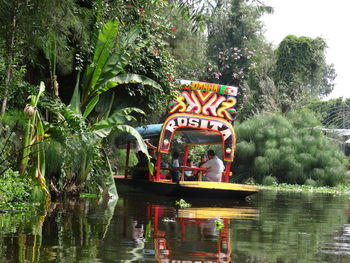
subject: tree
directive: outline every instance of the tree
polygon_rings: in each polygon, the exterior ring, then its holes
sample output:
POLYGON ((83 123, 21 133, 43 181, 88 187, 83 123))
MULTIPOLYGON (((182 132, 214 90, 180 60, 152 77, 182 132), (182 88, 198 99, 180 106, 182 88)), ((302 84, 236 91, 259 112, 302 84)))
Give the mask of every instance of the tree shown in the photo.
POLYGON ((18 74, 20 66, 19 59, 21 55, 22 42, 22 37, 20 29, 20 18, 22 13, 23 3, 20 1, 4 1, 1 6, 0 11, 0 25, 1 23, 0 32, 0 49, 2 49, 1 55, 3 56, 4 69, 4 74, 5 76, 1 82, 2 86, 0 99, 2 100, 1 109, 0 115, 2 116, 5 114, 9 100, 11 99, 11 95, 16 92, 12 89, 16 88, 14 81, 16 73, 18 74))
POLYGON ((314 98, 327 96, 333 89, 335 76, 333 66, 327 64, 325 56, 326 42, 321 38, 298 37, 291 35, 289 35, 282 41, 276 51, 276 62, 274 72, 274 80, 279 92, 280 100, 282 111, 287 111, 291 108, 309 101, 314 98))
POLYGON ((4 113, 9 103, 14 96, 17 104, 23 104, 27 96, 31 93, 28 86, 19 85, 19 80, 25 83, 25 81, 37 86, 41 80, 45 80, 46 84, 50 90, 54 88, 53 80, 56 74, 67 74, 71 73, 74 67, 74 57, 78 47, 91 54, 91 32, 93 12, 81 7, 72 0, 67 1, 57 0, 50 1, 44 0, 17 0, 15 1, 4 1, 1 6, 0 11, 0 51, 4 58, 5 66, 5 77, 1 86, 2 90, 2 113, 4 113))
POLYGON ((184 18, 182 13, 184 9, 177 7, 175 7, 169 10, 169 18, 172 22, 174 26, 174 37, 168 39, 172 53, 175 59, 175 68, 177 77, 182 79, 197 80, 204 79, 207 63, 207 58, 206 54, 207 50, 207 39, 203 31, 194 29, 197 27, 189 18, 184 18))
POLYGON ((208 67, 208 74, 209 80, 215 81, 219 81, 226 84, 239 85, 241 84, 249 71, 256 66, 256 60, 268 46, 264 41, 262 33, 262 24, 259 19, 264 13, 272 11, 270 7, 259 5, 248 4, 243 0, 233 0, 228 3, 216 9, 208 25, 208 55, 212 62, 208 67))

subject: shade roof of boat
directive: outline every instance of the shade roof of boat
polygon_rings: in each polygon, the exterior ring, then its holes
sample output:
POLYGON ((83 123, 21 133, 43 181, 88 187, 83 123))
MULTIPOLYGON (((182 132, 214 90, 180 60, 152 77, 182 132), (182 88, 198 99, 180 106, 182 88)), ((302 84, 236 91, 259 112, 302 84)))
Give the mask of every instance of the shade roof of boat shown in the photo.
MULTIPOLYGON (((188 144, 218 144, 222 143, 222 135, 217 132, 199 129, 197 128, 180 128, 175 131, 176 135, 181 137, 182 141, 188 144)), ((152 124, 138 127, 136 129, 141 135, 145 139, 152 139, 159 138, 163 124, 152 124)), ((132 140, 135 138, 131 135, 127 140, 132 140)))

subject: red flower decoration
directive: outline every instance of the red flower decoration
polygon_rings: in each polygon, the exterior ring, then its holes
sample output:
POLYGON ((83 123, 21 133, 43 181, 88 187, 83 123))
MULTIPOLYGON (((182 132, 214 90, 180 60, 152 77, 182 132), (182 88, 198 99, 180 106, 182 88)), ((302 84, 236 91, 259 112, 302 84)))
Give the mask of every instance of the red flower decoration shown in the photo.
POLYGON ((170 29, 173 31, 176 31, 178 29, 174 27, 170 29))
POLYGON ((155 56, 156 54, 157 56, 159 52, 156 48, 154 51, 155 56))

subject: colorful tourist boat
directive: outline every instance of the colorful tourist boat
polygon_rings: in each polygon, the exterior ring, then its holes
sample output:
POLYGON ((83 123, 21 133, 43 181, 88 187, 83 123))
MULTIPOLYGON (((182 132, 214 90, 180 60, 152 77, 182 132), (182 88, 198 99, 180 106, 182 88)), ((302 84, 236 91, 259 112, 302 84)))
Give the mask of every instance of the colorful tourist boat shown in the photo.
POLYGON ((131 150, 134 138, 130 136, 126 143, 126 161, 124 169, 124 175, 116 175, 115 180, 118 191, 123 192, 143 191, 165 195, 192 196, 198 197, 202 196, 222 198, 241 198, 256 193, 259 188, 255 186, 229 183, 231 164, 233 160, 236 140, 234 129, 232 124, 234 120, 237 91, 236 87, 193 81, 180 80, 178 84, 179 94, 174 101, 169 102, 169 114, 163 124, 153 124, 137 128, 143 139, 158 140, 155 168, 153 173, 148 173, 147 180, 137 180, 132 177, 132 170, 149 168, 130 167, 129 163, 131 150), (222 158, 225 163, 225 170, 222 174, 221 182, 210 182, 201 180, 205 169, 187 166, 187 161, 190 147, 195 147, 199 145, 213 145, 216 144, 221 145, 222 153, 222 158), (182 166, 177 168, 170 168, 162 165, 162 156, 168 154, 175 136, 185 143, 182 166), (178 169, 182 175, 180 181, 175 183, 167 178, 165 174, 178 169), (199 172, 198 181, 185 181, 185 171, 199 172))

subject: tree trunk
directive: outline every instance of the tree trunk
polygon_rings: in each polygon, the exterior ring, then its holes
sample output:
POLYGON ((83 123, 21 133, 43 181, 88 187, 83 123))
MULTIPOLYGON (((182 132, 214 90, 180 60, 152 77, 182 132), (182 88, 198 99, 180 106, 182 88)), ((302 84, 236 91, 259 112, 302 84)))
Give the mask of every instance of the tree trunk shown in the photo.
POLYGON ((9 93, 10 85, 12 81, 12 69, 14 57, 15 42, 17 25, 17 16, 16 16, 18 9, 18 2, 15 8, 14 13, 12 20, 12 28, 11 39, 8 48, 8 56, 6 68, 6 76, 4 88, 4 96, 1 107, 1 117, 5 114, 9 97, 9 93))
POLYGON ((4 92, 3 96, 4 96, 1 107, 1 116, 3 116, 5 114, 7 106, 9 90, 10 83, 12 78, 12 72, 11 65, 7 65, 6 74, 6 76, 4 88, 4 92))

